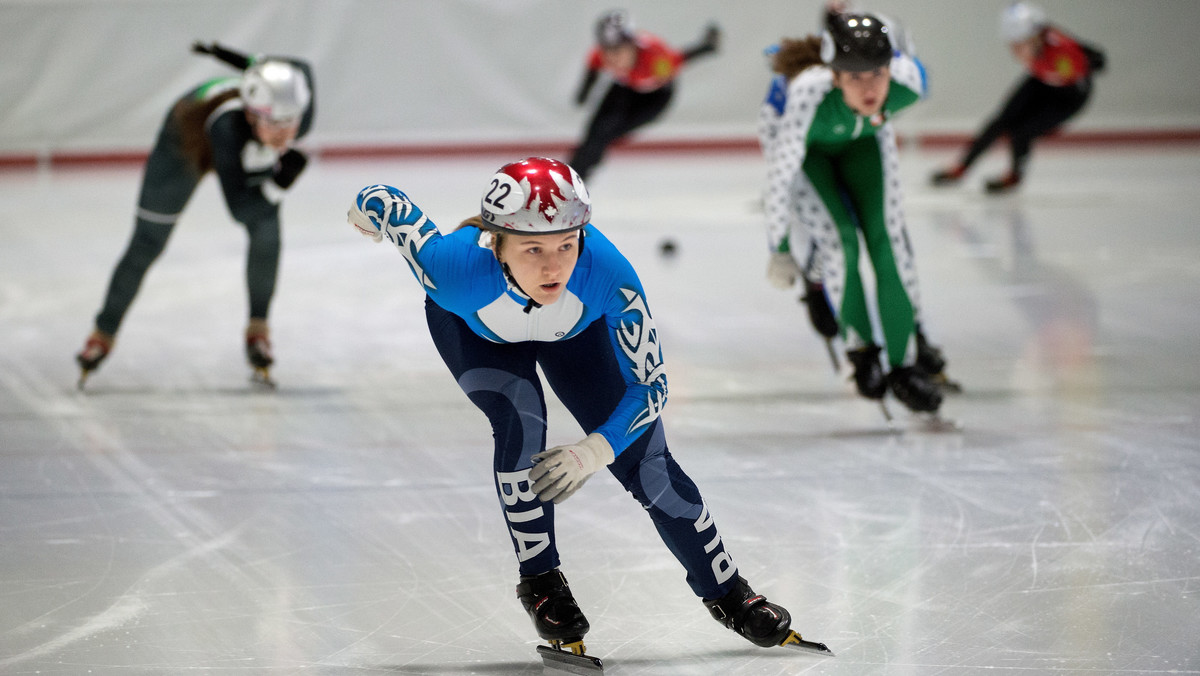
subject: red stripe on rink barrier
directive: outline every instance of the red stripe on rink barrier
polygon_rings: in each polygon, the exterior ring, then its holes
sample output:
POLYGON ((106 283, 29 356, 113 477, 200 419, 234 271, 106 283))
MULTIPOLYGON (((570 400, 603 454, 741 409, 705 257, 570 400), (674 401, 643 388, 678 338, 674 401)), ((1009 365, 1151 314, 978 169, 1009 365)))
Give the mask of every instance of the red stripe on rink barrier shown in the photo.
MULTIPOLYGON (((324 160, 378 159, 414 157, 457 157, 479 155, 543 155, 561 157, 569 155, 574 141, 489 142, 491 141, 414 144, 400 143, 326 146, 309 148, 314 155, 324 160)), ((1152 130, 1081 130, 1058 134, 1039 140, 1039 144, 1062 146, 1159 145, 1191 144, 1200 142, 1200 128, 1152 130)), ((80 167, 144 163, 147 151, 69 151, 38 153, 20 152, 0 153, 0 169, 27 169, 45 166, 62 167, 73 166, 80 167)), ((758 139, 751 137, 712 139, 636 140, 618 143, 610 150, 614 153, 694 152, 759 152, 758 139)), ((970 141, 971 135, 963 133, 924 133, 900 136, 902 145, 926 148, 961 147, 970 141)))

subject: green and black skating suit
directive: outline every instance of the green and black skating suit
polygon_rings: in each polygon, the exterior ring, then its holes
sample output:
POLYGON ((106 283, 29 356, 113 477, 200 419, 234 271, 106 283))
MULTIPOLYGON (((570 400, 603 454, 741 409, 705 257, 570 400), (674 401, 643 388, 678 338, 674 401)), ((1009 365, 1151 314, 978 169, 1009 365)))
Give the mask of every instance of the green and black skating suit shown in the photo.
POLYGON ((924 71, 917 59, 901 54, 891 59, 891 84, 882 112, 869 118, 856 114, 844 101, 841 89, 834 87, 832 70, 823 66, 811 66, 788 82, 778 76, 761 110, 759 134, 769 169, 765 203, 769 244, 774 251, 791 252, 806 275, 819 269, 848 347, 852 349, 874 342, 867 298, 858 265, 861 240, 874 268, 882 333, 891 367, 912 363, 915 358, 915 318, 918 306, 917 277, 901 204, 897 146, 890 116, 920 99, 925 93, 924 71))
MULTIPOLYGON (((161 254, 175 224, 202 178, 210 169, 216 174, 227 206, 233 218, 245 227, 249 236, 246 272, 250 319, 266 319, 275 287, 280 248, 279 203, 288 180, 281 179, 279 152, 258 142, 246 117, 238 89, 240 77, 215 79, 198 86, 176 101, 160 129, 145 166, 132 238, 110 281, 103 308, 96 318, 96 329, 114 337, 151 264, 161 254)), ((310 103, 302 118, 296 138, 302 138, 312 126, 315 103, 310 103)), ((311 67, 306 63, 291 59, 271 58, 290 62, 302 70, 315 97, 311 67)))

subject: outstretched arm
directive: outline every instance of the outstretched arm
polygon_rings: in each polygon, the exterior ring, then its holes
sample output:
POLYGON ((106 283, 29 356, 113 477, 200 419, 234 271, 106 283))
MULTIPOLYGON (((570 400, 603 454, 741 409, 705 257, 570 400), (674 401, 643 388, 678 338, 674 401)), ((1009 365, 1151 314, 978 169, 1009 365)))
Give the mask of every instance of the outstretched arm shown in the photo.
POLYGON ((716 52, 718 50, 721 36, 721 31, 719 26, 715 22, 708 25, 702 38, 698 43, 684 50, 682 54, 684 62, 689 61, 694 58, 703 55, 716 52))
POLYGON ((348 212, 348 222, 362 234, 378 242, 386 238, 394 244, 404 257, 413 273, 428 293, 436 292, 439 286, 435 281, 435 274, 431 267, 434 263, 433 256, 425 249, 426 245, 442 239, 437 227, 403 192, 393 187, 384 185, 373 185, 362 188, 348 212))
POLYGON ((206 43, 199 41, 193 42, 192 51, 195 53, 211 55, 220 60, 240 70, 244 70, 254 63, 255 59, 251 56, 222 46, 216 42, 206 43))
POLYGON ((585 72, 584 77, 576 94, 575 101, 577 105, 581 105, 586 102, 588 96, 591 90, 598 78, 598 71, 589 67, 585 72))

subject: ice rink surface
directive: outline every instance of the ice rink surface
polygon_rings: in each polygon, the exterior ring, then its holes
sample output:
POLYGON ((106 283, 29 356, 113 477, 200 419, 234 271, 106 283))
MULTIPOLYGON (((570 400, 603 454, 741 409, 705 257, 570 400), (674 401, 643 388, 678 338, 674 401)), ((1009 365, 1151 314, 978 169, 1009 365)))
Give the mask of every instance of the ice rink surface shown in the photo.
MULTIPOLYGON (((792 612, 796 629, 838 653, 830 659, 753 646, 712 621, 636 502, 609 475, 598 476, 557 511, 564 570, 593 627, 586 643, 612 674, 757 675, 1200 674, 1200 148, 1043 148, 1035 154, 1028 183, 1016 196, 984 197, 981 180, 1003 168, 992 155, 963 186, 935 192, 924 179, 950 152, 904 150, 907 213, 922 282, 927 331, 966 390, 946 401, 944 413, 964 424, 962 433, 920 432, 894 400, 900 434, 834 370, 794 293, 769 287, 759 198, 764 166, 755 154, 614 154, 590 182, 596 222, 639 268, 661 334, 672 388, 665 419, 671 450, 698 484, 744 577, 792 612), (666 237, 678 245, 673 259, 658 254, 666 237)), ((244 232, 229 220, 212 178, 206 180, 141 290, 110 358, 80 393, 74 363, 131 227, 140 168, 12 170, 0 174, 0 675, 146 675, 541 674, 536 636, 514 593, 516 565, 491 481, 491 432, 443 367, 425 330, 421 292, 397 251, 357 236, 343 216, 358 188, 377 181, 400 186, 446 230, 476 210, 485 181, 511 156, 314 162, 284 206, 284 253, 272 318, 278 391, 254 389, 242 357, 244 232)), ((557 404, 550 411, 551 444, 575 442, 580 431, 557 404)))

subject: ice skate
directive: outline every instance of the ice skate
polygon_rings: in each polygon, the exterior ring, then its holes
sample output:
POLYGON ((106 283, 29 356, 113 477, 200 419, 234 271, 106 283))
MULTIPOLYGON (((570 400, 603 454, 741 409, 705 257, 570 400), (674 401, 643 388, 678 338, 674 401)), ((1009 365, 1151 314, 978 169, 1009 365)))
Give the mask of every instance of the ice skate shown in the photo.
POLYGON ((929 376, 932 381, 944 392, 957 394, 962 392, 961 384, 951 379, 945 374, 946 360, 941 349, 931 344, 927 340, 919 327, 915 331, 917 347, 916 365, 929 376))
POLYGON ((247 360, 252 368, 251 381, 274 390, 277 385, 270 375, 269 369, 273 363, 273 358, 269 336, 265 323, 260 320, 252 320, 250 326, 247 330, 245 340, 247 360))
POLYGON ((859 394, 865 398, 877 400, 883 398, 887 390, 887 385, 879 359, 881 349, 879 345, 869 344, 863 347, 847 351, 847 357, 854 368, 853 379, 859 394))
POLYGON ((1003 176, 988 180, 985 184, 985 189, 986 193, 994 195, 1009 193, 1019 186, 1021 182, 1021 176, 1015 173, 1011 172, 1003 176))
POLYGON ((91 372, 97 369, 111 351, 114 344, 114 337, 96 329, 89 335, 81 352, 77 354, 75 358, 81 369, 81 373, 77 385, 80 390, 84 389, 85 382, 91 372))
POLYGON ((824 644, 803 639, 800 634, 790 628, 791 617, 787 610, 776 604, 768 602, 764 596, 755 593, 744 579, 739 576, 733 589, 722 598, 702 601, 714 619, 760 647, 780 646, 826 656, 835 655, 824 644))
POLYGON ((577 674, 594 674, 602 672, 603 666, 601 659, 586 654, 583 637, 591 627, 574 599, 565 577, 557 568, 535 576, 522 576, 516 590, 518 597, 532 620, 539 637, 548 641, 549 646, 537 646, 546 668, 577 674))
POLYGON ((839 326, 832 308, 829 303, 822 284, 805 278, 803 281, 805 292, 800 301, 806 304, 808 315, 811 323, 816 332, 824 338, 835 373, 840 371, 840 364, 833 345, 833 340, 838 334, 839 326))
POLYGON ((918 413, 932 413, 937 411, 942 401, 942 395, 939 389, 925 372, 915 366, 901 366, 893 369, 887 378, 887 385, 895 396, 907 407, 911 410, 918 413))
POLYGON ((948 186, 957 184, 965 174, 966 169, 960 166, 955 167, 937 172, 931 176, 930 182, 932 186, 939 187, 948 186))
POLYGON ((861 348, 847 351, 847 357, 854 367, 853 379, 859 394, 864 397, 878 402, 885 420, 890 424, 893 418, 884 400, 887 389, 887 383, 879 360, 880 346, 873 344, 869 344, 861 348))
POLYGON ((894 432, 903 432, 907 430, 922 432, 959 432, 964 428, 959 422, 942 416, 939 410, 943 397, 941 388, 934 380, 918 366, 896 367, 888 376, 888 385, 894 395, 907 407, 912 411, 916 426, 900 427, 893 425, 894 432))

